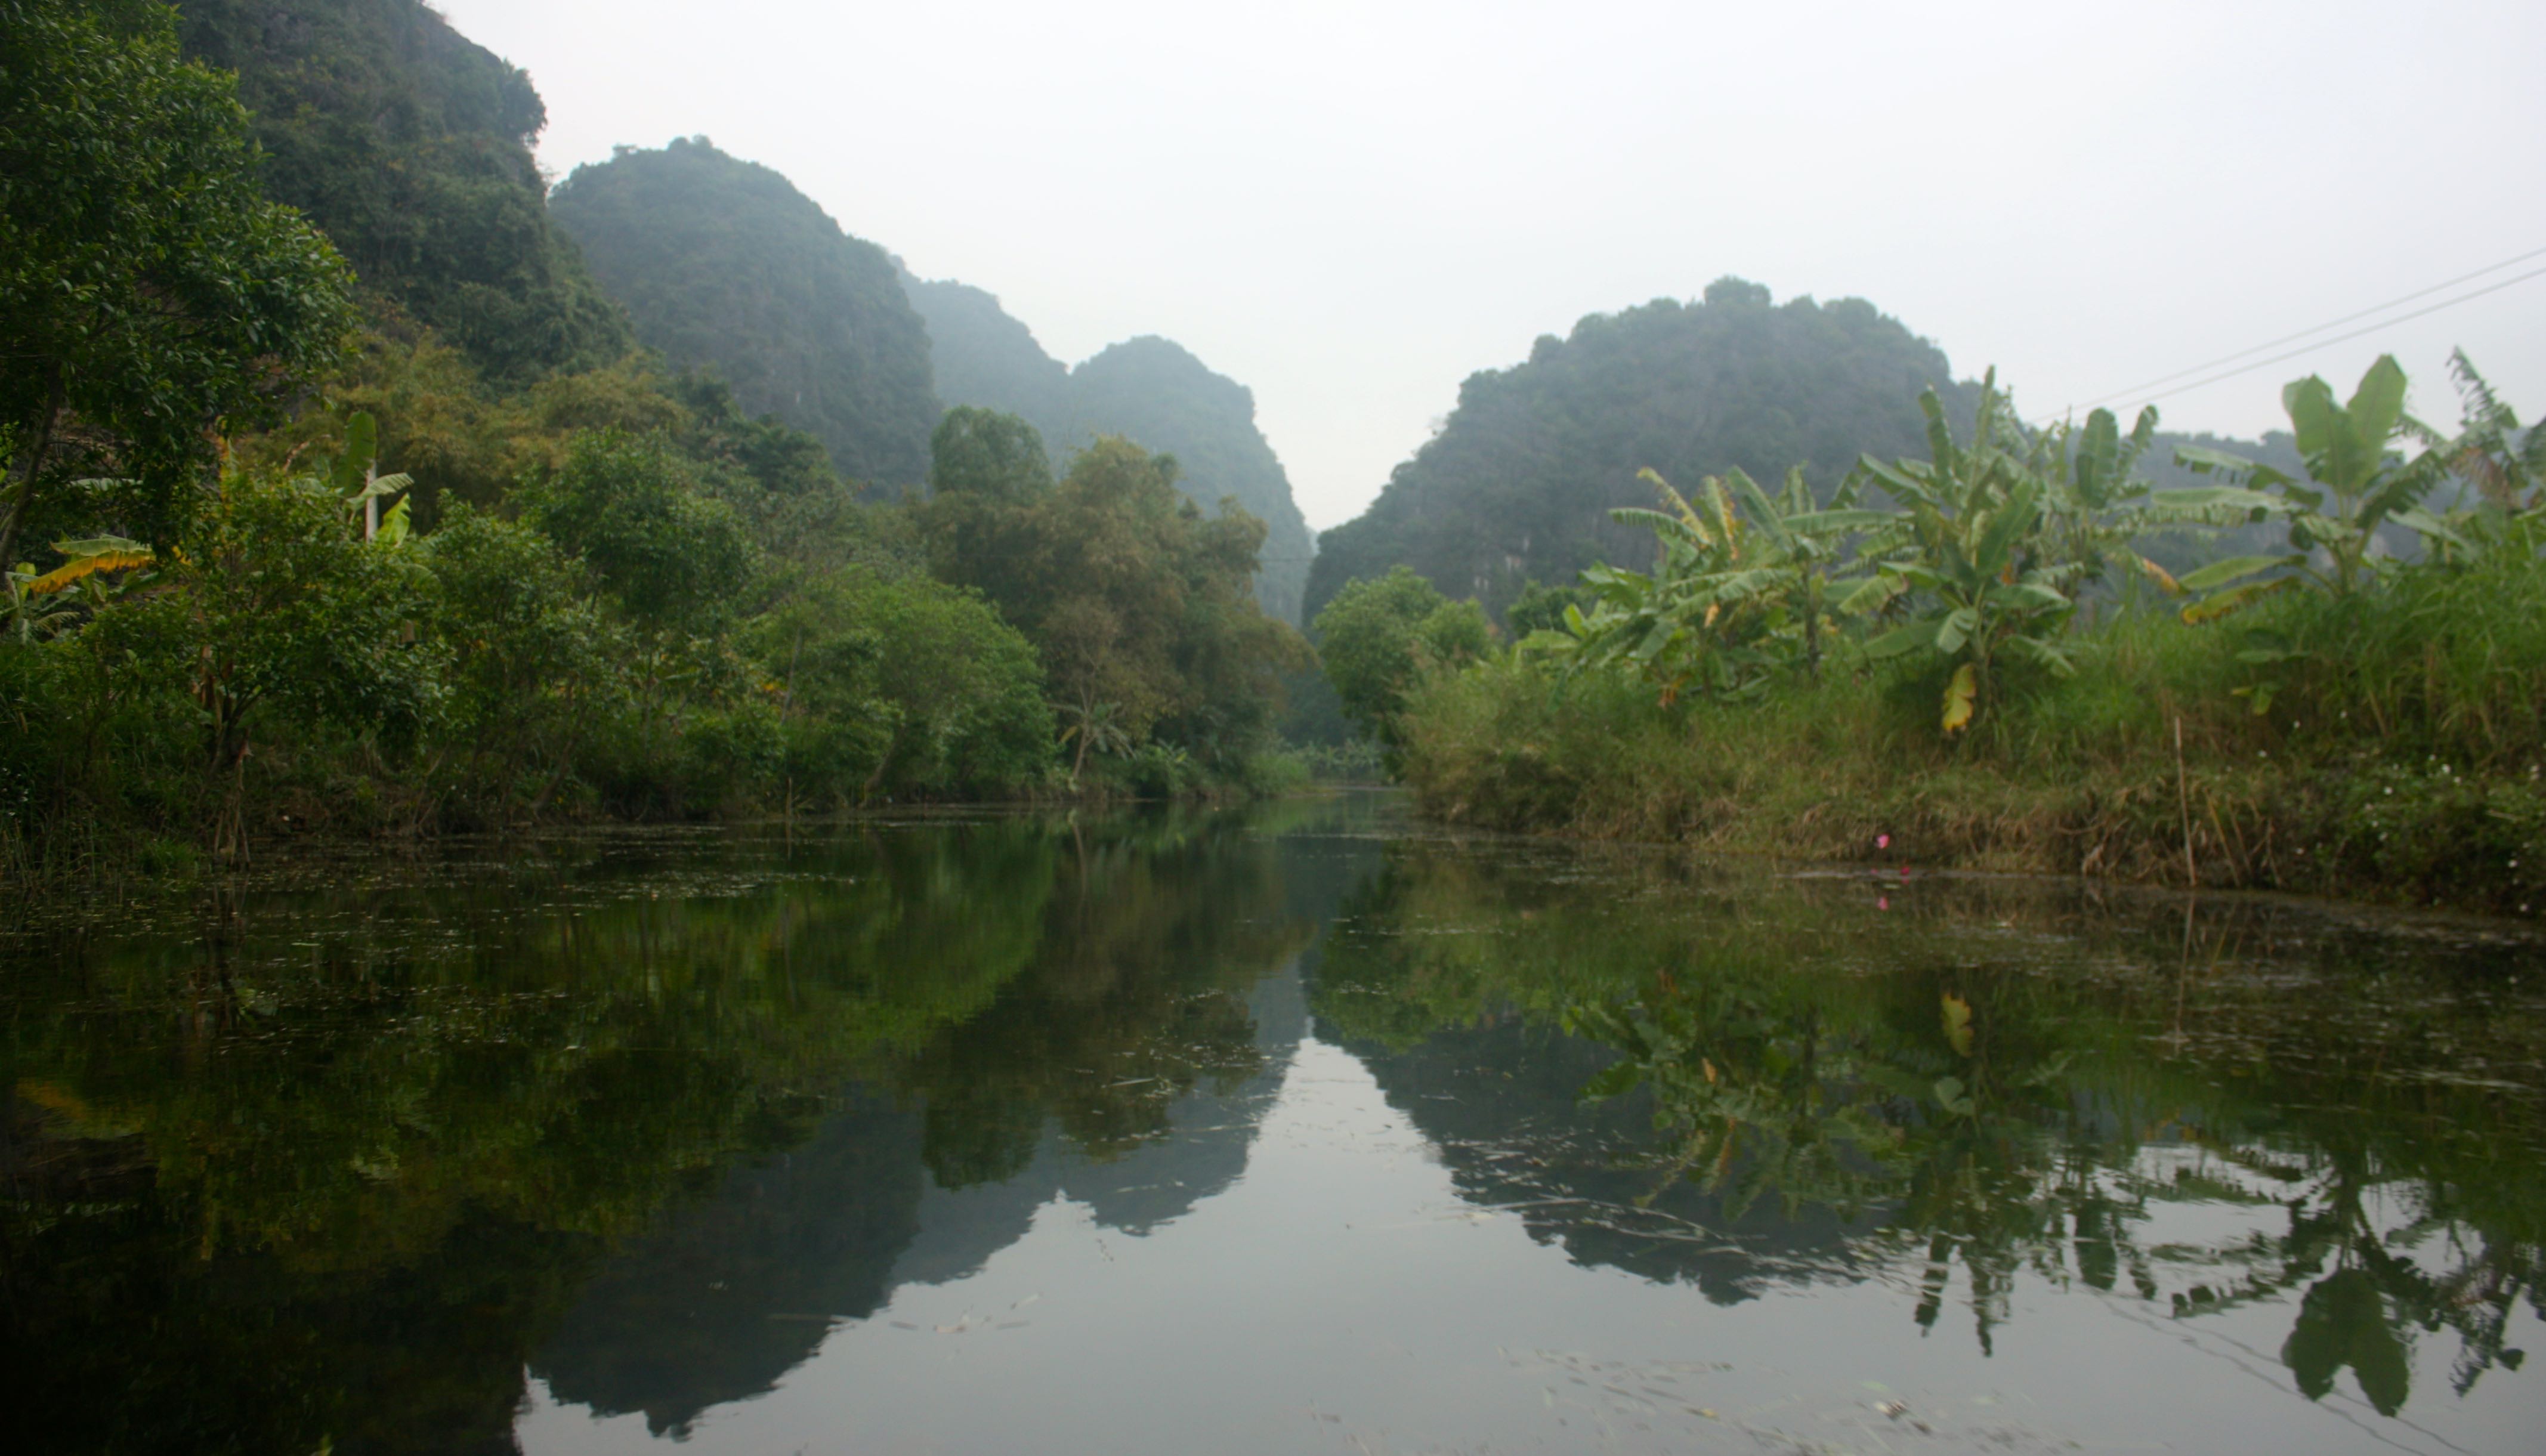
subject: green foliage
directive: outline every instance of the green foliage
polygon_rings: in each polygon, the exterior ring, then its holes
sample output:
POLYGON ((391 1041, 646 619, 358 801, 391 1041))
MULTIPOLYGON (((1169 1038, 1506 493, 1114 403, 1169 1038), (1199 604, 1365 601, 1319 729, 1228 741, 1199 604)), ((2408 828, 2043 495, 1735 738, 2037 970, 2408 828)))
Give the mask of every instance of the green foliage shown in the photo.
POLYGON ((1053 779, 1056 696, 1117 715, 1118 758, 1149 745, 1143 781, 1175 790, 1259 782, 1284 670, 1305 667, 1302 644, 1246 601, 1264 528, 1240 513, 1207 517, 1177 496, 1174 462, 1109 443, 1058 486, 1031 424, 970 410, 943 422, 936 510, 865 507, 831 462, 911 485, 931 421, 925 337, 881 252, 848 238, 778 177, 691 142, 580 173, 560 207, 614 238, 613 264, 663 273, 636 292, 649 325, 706 330, 673 356, 725 367, 667 378, 638 356, 548 216, 528 148, 543 117, 527 80, 409 0, 218 0, 193 7, 15 5, 0 50, 0 187, 11 188, 0 311, 14 346, 0 389, 0 539, 54 539, 60 564, 5 561, 6 715, 23 728, 0 768, 13 862, 119 835, 143 849, 207 833, 224 858, 288 824, 391 831, 602 812, 650 815, 847 806, 881 796, 1037 792, 1053 779), (258 178, 335 231, 361 267, 374 326, 332 375, 355 318, 344 263, 317 231, 257 194, 258 178), (279 423, 267 406, 315 381, 319 395, 279 423), (177 58, 183 43, 246 78, 177 58))
POLYGON ((1062 482, 1046 485, 1030 427, 1012 417, 958 409, 939 430, 938 492, 914 513, 940 573, 982 592, 1034 644, 1070 740, 1074 782, 1089 753, 1127 752, 1156 737, 1213 773, 1234 773, 1267 737, 1280 706, 1280 676, 1306 658, 1297 633, 1259 611, 1249 587, 1263 539, 1263 525, 1233 508, 1208 518, 1176 490, 1177 462, 1110 437, 1079 453, 1062 482))
POLYGON ((936 419, 926 329, 903 296, 890 258, 874 244, 845 235, 834 220, 773 170, 729 157, 701 138, 686 138, 658 151, 624 149, 609 162, 579 166, 551 200, 554 217, 581 245, 598 280, 627 306, 640 340, 682 369, 716 369, 747 414, 770 414, 820 439, 842 474, 893 491, 918 485, 927 473, 929 433, 936 419))
POLYGON ((1475 601, 1453 602, 1409 568, 1401 566, 1377 579, 1350 583, 1319 613, 1314 625, 1319 657, 1343 711, 1364 732, 1392 747, 1401 744, 1400 720, 1410 688, 1426 669, 1451 667, 1484 654, 1490 644, 1492 630, 1475 601))
POLYGON ((1644 472, 1669 510, 1621 509, 1612 516, 1649 525, 1660 544, 1660 560, 1652 576, 1599 565, 1581 576, 1593 607, 1569 610, 1561 633, 1551 632, 1534 644, 1562 654, 1569 672, 1627 671, 1656 685, 1665 706, 1688 691, 1737 697, 1765 687, 1777 670, 1797 667, 1817 679, 1829 629, 1826 620, 1834 595, 1829 575, 1851 531, 1892 524, 1884 514, 1854 509, 1855 481, 1845 483, 1827 510, 1818 509, 1799 469, 1789 471, 1781 497, 1773 499, 1738 468, 1728 478, 1709 477, 1701 494, 1704 508, 1694 506, 1655 472, 1644 472), (1746 524, 1735 502, 1750 512, 1746 524))
MULTIPOLYGON (((2435 448, 2405 462, 2393 456, 2391 444, 2418 426, 2404 414, 2407 379, 2392 357, 2382 355, 2364 375, 2348 405, 2336 403, 2331 386, 2315 376, 2288 385, 2282 395, 2310 480, 2302 482, 2281 471, 2226 453, 2178 450, 2177 460, 2194 470, 2226 475, 2252 493, 2254 511, 2284 518, 2295 553, 2286 557, 2227 558, 2184 576, 2185 589, 2217 593, 2186 611, 2187 621, 2211 620, 2295 579, 2310 579, 2330 595, 2346 596, 2373 583, 2378 569, 2370 548, 2390 521, 2451 546, 2468 547, 2460 533, 2424 508, 2423 501, 2447 475, 2452 452, 2435 448), (2322 569, 2311 558, 2321 550, 2328 561, 2322 569), (2255 581, 2261 572, 2297 572, 2255 581)), ((2488 459, 2481 444, 2473 444, 2470 459, 2488 459)))
POLYGON ((604 717, 620 709, 626 686, 618 670, 634 648, 627 628, 603 610, 582 568, 548 537, 529 526, 456 504, 418 552, 437 583, 434 627, 450 653, 450 719, 455 787, 467 801, 500 817, 544 806, 572 771, 579 749, 604 717))
POLYGON ((532 145, 546 122, 545 108, 528 75, 463 37, 421 0, 187 0, 180 24, 185 52, 210 65, 235 71, 263 161, 258 175, 268 196, 300 210, 335 242, 387 321, 409 318, 435 329, 502 389, 518 389, 552 372, 587 372, 620 359, 633 345, 627 317, 596 287, 571 243, 552 226, 532 145))
POLYGON ((1256 424, 1254 399, 1247 387, 1212 371, 1183 347, 1162 338, 1143 337, 1110 346, 1070 371, 1069 429, 1047 440, 1063 457, 1089 447, 1098 436, 1122 436, 1177 461, 1179 489, 1206 512, 1230 501, 1264 525, 1265 532, 1254 581, 1255 599, 1266 615, 1282 623, 1300 622, 1313 542, 1283 467, 1256 424))
POLYGON ((1862 454, 1907 455, 1924 439, 1912 398, 1923 385, 1961 398, 1943 354, 1862 300, 1772 302, 1760 286, 1726 278, 1693 303, 1665 300, 1581 320, 1567 340, 1544 336, 1521 366, 1469 378, 1443 429, 1398 470, 1366 515, 1322 535, 1305 602, 1311 616, 1347 583, 1405 563, 1450 594, 1476 594, 1492 614, 1504 609, 1528 580, 1569 582, 1587 565, 1641 561, 1652 548, 1640 526, 1610 519, 1611 508, 1647 505, 1653 497, 1638 472, 1651 468, 1671 480, 1696 481, 1740 468, 1756 480, 1776 480, 1798 465, 1817 491, 1827 491, 1862 454))
POLYGON ((216 449, 207 427, 239 428, 269 418, 277 395, 334 358, 352 321, 344 263, 311 227, 256 191, 254 146, 231 78, 178 57, 173 12, 155 4, 11 0, 0 14, 0 428, 9 451, 0 487, 0 564, 15 564, 20 530, 41 492, 58 491, 76 469, 113 479, 100 503, 125 535, 170 540, 216 449))
POLYGON ((1031 424, 1017 416, 966 405, 948 409, 931 436, 930 489, 934 495, 961 495, 1001 507, 1016 506, 1044 496, 1055 483, 1043 439, 1031 424))
MULTIPOLYGON (((1958 446, 1933 390, 1920 395, 1930 434, 1930 461, 1864 462, 1860 471, 1904 507, 1900 545, 1877 558, 1875 578, 1849 599, 1858 611, 1898 613, 1906 606, 1910 620, 1869 641, 1863 649, 1874 659, 1932 653, 1948 670, 1940 723, 1949 734, 1969 727, 1981 703, 1995 692, 1998 660, 2009 656, 2064 675, 2075 669, 2059 641, 2077 607, 2074 592, 2089 563, 2058 553, 2046 530, 2051 485, 2035 459, 2030 461, 2005 398, 1995 390, 1994 378, 1984 386, 1971 440, 1958 446)), ((2090 443, 2109 430, 2112 416, 2099 412, 2087 430, 2090 443)))
POLYGON ((1588 612, 1597 602, 1597 594, 1584 586, 1550 585, 1533 580, 1526 583, 1504 615, 1505 626, 1512 640, 1522 642, 1536 633, 1562 631, 1568 623, 1568 609, 1588 612))
POLYGON ((853 803, 875 794, 1031 788, 1049 767, 1055 735, 1033 647, 981 598, 920 574, 856 566, 787 584, 775 605, 753 617, 744 645, 772 675, 766 689, 776 697, 785 734, 789 793, 853 803))
POLYGON ((430 577, 407 546, 363 542, 338 496, 317 482, 232 473, 208 509, 180 537, 165 574, 171 590, 116 605, 92 626, 105 654, 124 649, 146 671, 180 682, 202 707, 209 761, 225 767, 246 750, 252 718, 264 704, 300 722, 330 722, 409 740, 438 715, 442 692, 435 654, 418 646, 431 602, 430 577))
POLYGON ((2532 770, 2546 759, 2546 569, 2504 560, 2402 574, 2389 589, 2337 601, 2314 592, 2286 592, 2222 623, 2192 630, 2168 613, 2122 614, 2065 640, 2076 673, 2030 678, 1952 743, 1936 732, 1936 676, 1889 663, 1734 702, 1691 698, 1664 708, 1641 677, 1583 673, 1565 683, 1548 657, 1498 658, 1419 684, 1404 716, 1403 775, 1424 813, 1484 826, 1694 842, 1714 850, 1859 860, 1886 834, 1922 864, 2186 883, 2186 842, 2196 851, 2198 884, 2453 904, 2520 915, 2546 909, 2546 794, 2532 770))
POLYGON ((2472 483, 2515 478, 2507 412, 2472 387, 2466 427, 2408 465, 2368 452, 2396 429, 2401 381, 2381 383, 2350 409, 2295 385, 2320 472, 2356 502, 2307 528, 2320 546, 2348 519, 2359 570, 2323 569, 2323 591, 2279 594, 2218 624, 2224 597, 2174 616, 2129 612, 2079 632, 2079 605, 2098 579, 2147 576, 2168 592, 2206 589, 2249 568, 2237 557, 2174 578, 2135 551, 2153 533, 2266 518, 2305 521, 2314 504, 2242 486, 2154 488, 2135 469, 2156 436, 2152 412, 2126 437, 2110 414, 2032 435, 2018 428, 1992 380, 1969 441, 1957 441, 1932 393, 1928 460, 1865 463, 1826 510, 1793 477, 1776 499, 1743 476, 1709 480, 1696 505, 1663 487, 1666 511, 1620 512, 1658 538, 1663 559, 1653 576, 1601 567, 1583 574, 1599 601, 1507 658, 1421 680, 1398 720, 1402 767, 1431 811, 1505 826, 1554 826, 1786 850, 1743 824, 1818 825, 1807 838, 1843 855, 1915 824, 1937 853, 2009 868, 2101 871, 2297 889, 2375 891, 2522 911, 2546 902, 2546 804, 2534 776, 2546 753, 2546 639, 2533 630, 2546 580, 2534 511, 2486 503, 2442 523, 2415 505, 2444 471, 2472 483), (2448 549, 2374 568, 2366 544, 2387 520, 2412 525, 2448 549), (1824 624, 1839 673, 1816 678, 1808 624, 1824 624), (1897 515, 1855 509, 1857 484, 1877 484, 1904 507, 1897 515), (1818 609, 1831 601, 1874 626, 1849 634, 1818 609), (2400 803, 2389 771, 2414 777, 2400 803))
POLYGON ((904 272, 901 285, 931 333, 937 395, 951 407, 973 406, 1009 413, 1030 423, 1055 458, 1064 460, 1106 434, 1126 437, 1153 452, 1172 454, 1180 466, 1179 489, 1207 512, 1229 497, 1267 526, 1267 536, 1254 583, 1257 602, 1268 615, 1286 623, 1298 623, 1314 545, 1282 466, 1255 423, 1252 393, 1167 339, 1145 337, 1115 344, 1071 370, 1049 357, 1024 325, 1004 312, 992 295, 955 282, 923 282, 904 272))
POLYGON ((1055 483, 1039 433, 1021 417, 959 405, 947 412, 932 436, 931 497, 920 516, 931 568, 943 579, 993 594, 1017 590, 1042 547, 1036 536, 1038 521, 1031 509, 1049 498, 1055 483))
POLYGON ((2448 367, 2461 398, 2462 420, 2459 435, 2446 438, 2418 421, 2407 419, 2406 430, 2428 449, 2438 452, 2450 472, 2475 486, 2485 504, 2506 514, 2532 513, 2546 503, 2546 430, 2522 428, 2514 411, 2499 397, 2462 350, 2453 350, 2448 367))
POLYGON ((747 578, 750 547, 733 507, 699 491, 694 469, 661 440, 603 430, 576 435, 561 465, 526 486, 525 504, 534 523, 588 565, 597 579, 637 623, 666 632, 709 631, 747 578))

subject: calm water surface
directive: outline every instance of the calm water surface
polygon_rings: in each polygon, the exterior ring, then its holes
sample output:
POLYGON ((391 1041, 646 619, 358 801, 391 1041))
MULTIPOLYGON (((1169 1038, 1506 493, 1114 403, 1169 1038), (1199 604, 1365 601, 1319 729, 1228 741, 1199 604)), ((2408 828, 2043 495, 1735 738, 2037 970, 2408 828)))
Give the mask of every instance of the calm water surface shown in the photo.
POLYGON ((192 902, 84 906, 0 935, 0 1170, 6 1177, 0 1399, 16 1451, 1033 1452, 2533 1452, 2546 1448, 2546 955, 2514 930, 2244 900, 2157 898, 1879 870, 1827 875, 1426 834, 1372 797, 1224 814, 877 821, 819 832, 617 833, 290 869, 192 902))

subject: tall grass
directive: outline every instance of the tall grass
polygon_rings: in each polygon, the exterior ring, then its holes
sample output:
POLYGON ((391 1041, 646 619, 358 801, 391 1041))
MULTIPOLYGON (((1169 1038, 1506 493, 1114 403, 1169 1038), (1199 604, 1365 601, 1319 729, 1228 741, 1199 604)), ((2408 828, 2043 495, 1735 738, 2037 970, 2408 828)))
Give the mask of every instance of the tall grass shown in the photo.
POLYGON ((1970 731, 1949 739, 1935 726, 1940 674, 1831 669, 1819 684, 1787 681, 1754 702, 1697 699, 1665 707, 1646 685, 1593 673, 1564 683, 1546 666, 1506 657, 1423 681, 1408 702, 1404 774, 1426 812, 1484 825, 1616 837, 1686 839, 1726 849, 1839 859, 1873 858, 1878 835, 1922 863, 2107 875, 2156 882, 2343 893, 2532 913, 2546 901, 2546 566, 2500 558, 2465 570, 2404 572, 2390 588, 2338 600, 2293 590, 2221 622, 2189 628, 2168 612, 2125 613, 2074 638, 2075 675, 2005 677, 1970 731))

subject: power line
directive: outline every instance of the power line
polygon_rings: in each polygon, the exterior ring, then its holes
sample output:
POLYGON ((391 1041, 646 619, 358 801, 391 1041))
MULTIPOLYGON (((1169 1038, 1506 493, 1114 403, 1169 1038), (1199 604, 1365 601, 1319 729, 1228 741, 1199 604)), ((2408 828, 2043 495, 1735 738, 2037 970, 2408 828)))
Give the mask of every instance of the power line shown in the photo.
MULTIPOLYGON (((2266 350, 2289 344, 2449 289, 2500 270, 2546 255, 2546 246, 2535 249, 2298 332, 2238 351, 2123 388, 2080 405, 2071 405, 2070 409, 2089 409, 2120 399, 2137 396, 2144 390, 2216 368, 2266 350)), ((2422 315, 2419 312, 2388 320, 2376 327, 2422 315)), ((2306 346, 2311 349, 2341 340, 2328 339, 2306 346)), ((2257 361, 2253 367, 2261 367, 2281 360, 2257 361)), ((2471 299, 2494 290, 2489 288, 2465 297, 2471 299)), ((2523 279, 2514 279, 2494 287, 2504 287, 2523 279)), ((2342 338, 2358 337, 2356 332, 2342 338)), ((2537 276, 2532 273, 2522 278, 2537 276)), ((2450 306, 2444 303, 2435 307, 2450 306)))
POLYGON ((2399 323, 2425 316, 2538 277, 2546 277, 2546 268, 2540 268, 2406 314, 2399 315, 2351 332, 2317 341, 2286 353, 2250 363, 2145 398, 2149 402, 2204 386, 2303 356, 2317 349, 2363 336, 2399 323))

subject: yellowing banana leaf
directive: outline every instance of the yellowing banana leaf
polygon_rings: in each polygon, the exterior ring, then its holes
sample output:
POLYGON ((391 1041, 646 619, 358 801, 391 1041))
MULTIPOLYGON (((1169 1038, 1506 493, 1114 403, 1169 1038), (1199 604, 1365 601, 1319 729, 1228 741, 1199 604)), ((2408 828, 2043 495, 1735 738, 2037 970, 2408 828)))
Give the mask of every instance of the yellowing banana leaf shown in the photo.
POLYGON ((1977 680, 1974 664, 1967 662, 1958 667, 1949 681, 1944 694, 1943 728, 1949 734, 1965 729, 1972 720, 1976 708, 1977 680))
POLYGON ((42 594, 59 591, 92 574, 149 564, 156 559, 154 554, 146 545, 116 537, 102 537, 53 543, 55 549, 72 557, 70 561, 28 582, 26 588, 29 594, 42 594))

